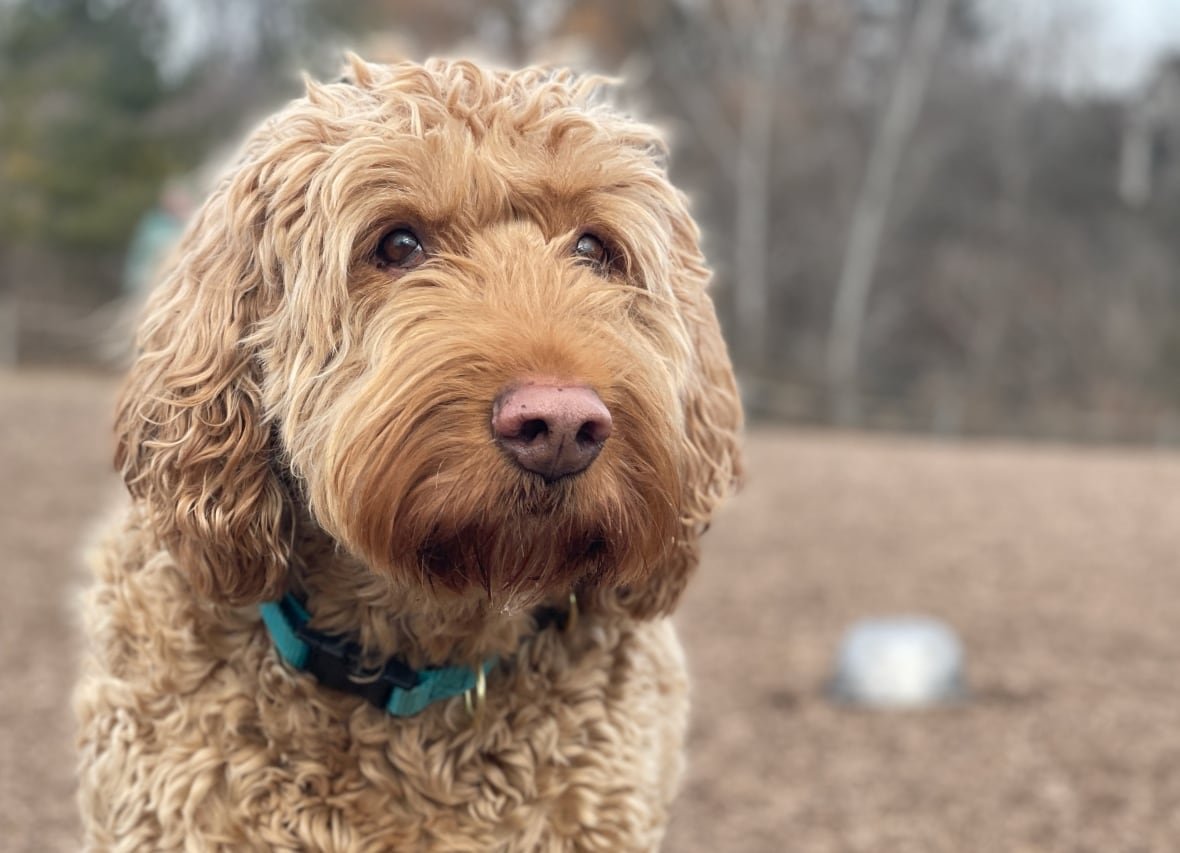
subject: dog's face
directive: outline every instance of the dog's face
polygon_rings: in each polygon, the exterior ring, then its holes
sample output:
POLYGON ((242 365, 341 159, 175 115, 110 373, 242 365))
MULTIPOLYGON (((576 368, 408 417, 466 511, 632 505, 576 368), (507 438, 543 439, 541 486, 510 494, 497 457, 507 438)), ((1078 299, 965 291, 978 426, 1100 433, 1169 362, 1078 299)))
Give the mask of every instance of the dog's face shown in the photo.
POLYGON ((374 67, 356 61, 349 81, 310 88, 308 96, 271 120, 252 138, 241 163, 192 224, 171 273, 155 296, 141 337, 142 351, 121 402, 119 460, 133 492, 146 499, 154 522, 204 593, 243 602, 277 593, 291 559, 293 519, 307 516, 375 572, 446 595, 480 594, 499 607, 524 607, 545 595, 592 583, 637 589, 669 583, 737 470, 736 431, 741 420, 732 377, 704 286, 708 276, 682 196, 668 184, 653 131, 586 103, 594 87, 563 74, 487 72, 465 62, 374 67))

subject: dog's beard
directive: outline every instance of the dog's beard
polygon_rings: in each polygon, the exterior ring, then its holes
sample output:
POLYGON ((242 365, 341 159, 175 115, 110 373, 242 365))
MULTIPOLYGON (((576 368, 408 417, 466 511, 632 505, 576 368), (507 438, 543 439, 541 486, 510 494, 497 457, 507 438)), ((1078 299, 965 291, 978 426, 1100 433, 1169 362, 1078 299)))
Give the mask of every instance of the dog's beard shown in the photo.
POLYGON ((492 606, 513 609, 592 585, 624 586, 641 582, 662 563, 678 530, 680 482, 670 436, 677 434, 655 407, 637 417, 634 407, 615 404, 615 432, 593 464, 584 472, 549 484, 536 474, 519 469, 489 437, 486 406, 457 402, 438 404, 421 413, 400 412, 350 436, 334 456, 330 498, 312 507, 326 529, 374 570, 439 594, 483 595, 492 606))
POLYGON ((409 510, 411 515, 421 515, 421 522, 407 525, 409 536, 398 537, 390 544, 393 556, 414 554, 425 583, 456 591, 479 588, 496 604, 527 604, 529 599, 563 591, 573 586, 597 583, 613 583, 642 574, 645 566, 661 557, 660 542, 635 538, 647 519, 628 517, 636 511, 609 493, 600 500, 586 494, 594 489, 588 483, 568 482, 543 487, 547 494, 537 494, 530 484, 521 482, 503 490, 489 502, 490 509, 473 513, 469 507, 443 507, 426 498, 409 510))

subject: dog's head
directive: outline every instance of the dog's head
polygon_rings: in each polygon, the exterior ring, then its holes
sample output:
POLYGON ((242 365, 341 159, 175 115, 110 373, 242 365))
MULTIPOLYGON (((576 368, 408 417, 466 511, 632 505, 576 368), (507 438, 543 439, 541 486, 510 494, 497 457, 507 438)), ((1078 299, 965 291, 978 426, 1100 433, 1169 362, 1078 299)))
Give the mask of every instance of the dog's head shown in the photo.
POLYGON ((131 490, 150 510, 152 523, 204 594, 237 604, 278 594, 293 557, 295 520, 307 517, 375 572, 443 594, 480 594, 508 607, 584 584, 625 588, 637 612, 667 609, 680 588, 700 531, 737 475, 740 411, 730 367, 705 288, 708 274, 683 196, 668 183, 657 133, 594 104, 596 81, 546 71, 490 72, 463 61, 375 67, 355 60, 347 81, 317 86, 254 133, 240 161, 193 221, 140 329, 140 353, 120 401, 117 461, 131 490))

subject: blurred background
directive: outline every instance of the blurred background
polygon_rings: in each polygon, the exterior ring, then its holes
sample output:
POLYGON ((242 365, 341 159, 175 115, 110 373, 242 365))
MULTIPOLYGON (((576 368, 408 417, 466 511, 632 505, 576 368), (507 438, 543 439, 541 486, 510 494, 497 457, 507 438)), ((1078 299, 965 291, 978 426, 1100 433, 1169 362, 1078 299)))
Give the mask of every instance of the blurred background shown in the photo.
POLYGON ((1180 7, 1178 0, 774 0, 600 0, 528 0, 334 3, 327 0, 2 0, 0 18, 0 360, 12 364, 92 360, 94 336, 110 317, 93 312, 139 286, 169 222, 196 203, 256 117, 300 93, 299 71, 334 78, 346 47, 377 57, 474 54, 505 62, 556 61, 621 75, 625 103, 669 128, 674 178, 692 194, 717 274, 715 294, 753 413, 798 422, 877 426, 930 432, 1174 443, 1180 439, 1180 350, 1177 216, 1180 210, 1180 7))
POLYGON ((508 65, 553 61, 620 76, 620 103, 669 132, 673 179, 690 193, 715 273, 714 294, 750 415, 750 483, 712 533, 703 570, 679 618, 698 684, 689 777, 668 838, 673 851, 1180 850, 1180 580, 1173 568, 1180 546, 1180 0, 436 0, 203 0, 0 0, 0 483, 0 571, 17 606, 0 618, 0 850, 75 850, 68 694, 75 648, 70 607, 85 578, 77 555, 95 521, 120 491, 109 472, 109 410, 138 304, 157 263, 253 122, 302 91, 300 72, 333 79, 348 48, 374 59, 469 55, 508 65), (966 649, 968 698, 953 707, 913 713, 865 713, 832 703, 826 686, 841 631, 856 618, 890 612, 933 614, 955 627, 966 649))

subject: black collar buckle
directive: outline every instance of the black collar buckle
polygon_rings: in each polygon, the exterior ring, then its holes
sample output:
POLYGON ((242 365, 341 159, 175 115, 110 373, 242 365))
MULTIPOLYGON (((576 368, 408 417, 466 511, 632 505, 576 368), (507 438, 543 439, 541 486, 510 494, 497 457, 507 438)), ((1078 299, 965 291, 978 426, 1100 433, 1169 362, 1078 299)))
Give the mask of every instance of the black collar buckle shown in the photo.
POLYGON ((380 709, 386 707, 395 688, 410 690, 419 685, 419 675, 415 670, 396 658, 389 659, 379 669, 365 668, 362 662, 362 650, 356 643, 337 637, 328 636, 304 625, 296 625, 296 634, 308 645, 308 654, 304 669, 326 687, 362 697, 380 709))

